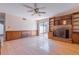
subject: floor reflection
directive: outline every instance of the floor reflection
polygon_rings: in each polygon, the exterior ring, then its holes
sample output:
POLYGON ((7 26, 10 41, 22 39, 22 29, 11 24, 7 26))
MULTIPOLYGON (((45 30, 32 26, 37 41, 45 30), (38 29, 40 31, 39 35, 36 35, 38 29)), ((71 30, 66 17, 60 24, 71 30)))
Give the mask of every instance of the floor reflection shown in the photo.
POLYGON ((42 34, 38 42, 39 42, 39 45, 37 45, 41 48, 40 49, 46 50, 44 51, 49 52, 49 43, 48 39, 47 34, 42 34))
POLYGON ((79 45, 77 44, 73 44, 65 42, 58 41, 49 39, 48 40, 47 35, 40 35, 42 36, 34 37, 24 38, 15 40, 9 41, 4 42, 4 44, 1 48, 1 54, 4 55, 58 55, 63 54, 61 55, 66 54, 68 55, 73 54, 79 54, 79 45))
POLYGON ((45 37, 48 35, 43 35, 36 37, 24 38, 16 40, 15 40, 4 42, 4 46, 3 44, 1 51, 2 49, 1 54, 6 55, 6 54, 11 55, 17 55, 21 54, 30 55, 28 54, 33 55, 39 55, 37 54, 41 55, 45 55, 48 54, 49 50, 49 46, 48 39, 45 37))

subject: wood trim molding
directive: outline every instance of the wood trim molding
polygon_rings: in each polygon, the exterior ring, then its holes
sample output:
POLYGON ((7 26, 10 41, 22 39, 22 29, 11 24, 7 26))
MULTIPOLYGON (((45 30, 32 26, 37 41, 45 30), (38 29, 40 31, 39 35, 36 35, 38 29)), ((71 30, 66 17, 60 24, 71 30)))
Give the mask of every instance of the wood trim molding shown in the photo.
POLYGON ((79 12, 76 12, 74 13, 71 14, 74 15, 79 14, 79 12))

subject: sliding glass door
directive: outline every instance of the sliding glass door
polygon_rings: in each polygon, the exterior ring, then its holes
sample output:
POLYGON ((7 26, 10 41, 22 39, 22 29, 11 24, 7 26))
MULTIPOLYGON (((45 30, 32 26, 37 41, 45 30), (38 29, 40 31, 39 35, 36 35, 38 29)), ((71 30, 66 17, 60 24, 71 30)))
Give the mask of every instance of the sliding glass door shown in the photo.
POLYGON ((48 33, 48 31, 49 27, 48 22, 43 22, 39 23, 39 34, 43 34, 48 33))

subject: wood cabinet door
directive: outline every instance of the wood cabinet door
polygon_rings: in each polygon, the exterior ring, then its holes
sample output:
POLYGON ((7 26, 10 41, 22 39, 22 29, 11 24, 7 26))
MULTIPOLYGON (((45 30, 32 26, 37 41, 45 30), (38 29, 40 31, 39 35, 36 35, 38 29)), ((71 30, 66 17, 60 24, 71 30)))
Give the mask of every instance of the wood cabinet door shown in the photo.
POLYGON ((75 43, 79 43, 79 33, 75 32, 74 32, 72 36, 73 42, 75 43))
POLYGON ((16 39, 21 38, 22 34, 21 36, 21 32, 12 31, 8 31, 7 33, 6 31, 6 40, 12 40, 16 39))

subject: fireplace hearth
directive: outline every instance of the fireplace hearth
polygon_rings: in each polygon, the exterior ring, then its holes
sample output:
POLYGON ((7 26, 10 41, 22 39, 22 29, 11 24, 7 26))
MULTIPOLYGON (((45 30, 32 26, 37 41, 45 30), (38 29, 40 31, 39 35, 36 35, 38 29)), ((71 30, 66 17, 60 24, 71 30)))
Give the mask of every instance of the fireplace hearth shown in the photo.
POLYGON ((59 28, 55 30, 54 29, 53 35, 57 37, 66 38, 70 38, 69 33, 70 35, 69 29, 63 28, 59 28))

